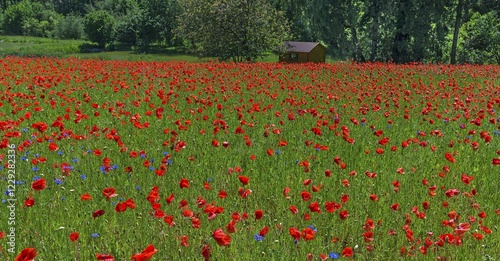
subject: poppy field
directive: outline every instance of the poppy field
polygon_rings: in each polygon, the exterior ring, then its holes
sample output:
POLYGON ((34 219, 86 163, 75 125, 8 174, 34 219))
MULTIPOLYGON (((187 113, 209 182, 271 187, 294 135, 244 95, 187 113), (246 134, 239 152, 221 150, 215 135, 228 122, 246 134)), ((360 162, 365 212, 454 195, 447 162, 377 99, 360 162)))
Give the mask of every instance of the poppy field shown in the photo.
POLYGON ((0 260, 208 260, 487 260, 500 259, 500 113, 500 67, 471 65, 371 64, 340 63, 324 64, 142 62, 7 57, 0 60, 0 199, 0 260))

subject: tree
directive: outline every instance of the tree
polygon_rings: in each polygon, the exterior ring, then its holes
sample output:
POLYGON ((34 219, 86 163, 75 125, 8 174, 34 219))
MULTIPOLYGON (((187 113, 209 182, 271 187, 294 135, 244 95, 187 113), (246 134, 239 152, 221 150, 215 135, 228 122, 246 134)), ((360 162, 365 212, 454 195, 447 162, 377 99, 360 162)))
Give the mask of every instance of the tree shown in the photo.
POLYGON ((469 21, 463 25, 460 31, 460 35, 462 40, 459 47, 459 61, 462 62, 484 64, 482 63, 491 64, 500 64, 500 19, 496 11, 491 11, 483 15, 479 13, 474 13, 469 21))
POLYGON ((464 3, 463 5, 463 0, 458 0, 458 1, 456 9, 456 13, 454 29, 451 51, 451 56, 450 63, 455 65, 456 61, 456 53, 458 41, 459 32, 461 25, 462 14, 464 3))
POLYGON ((140 45, 148 45, 155 42, 160 42, 164 44, 170 45, 174 43, 174 34, 173 32, 176 27, 176 17, 179 13, 179 3, 175 0, 143 0, 139 2, 142 12, 139 35, 140 45))
POLYGON ((110 43, 112 39, 113 27, 115 23, 115 18, 108 12, 103 10, 99 10, 88 13, 84 18, 84 30, 89 40, 96 43, 101 47, 105 47, 106 44, 110 43))
POLYGON ((289 27, 283 13, 277 11, 265 0, 183 0, 181 4, 182 11, 178 18, 179 25, 177 29, 178 35, 186 40, 186 44, 201 56, 217 57, 221 60, 230 60, 237 61, 254 60, 265 53, 283 45, 289 34, 289 27))
POLYGON ((15 35, 37 36, 42 37, 52 37, 54 29, 58 21, 61 17, 61 15, 55 12, 52 4, 48 3, 44 4, 27 0, 24 0, 16 4, 11 5, 5 10, 3 20, 2 27, 4 34, 15 35))

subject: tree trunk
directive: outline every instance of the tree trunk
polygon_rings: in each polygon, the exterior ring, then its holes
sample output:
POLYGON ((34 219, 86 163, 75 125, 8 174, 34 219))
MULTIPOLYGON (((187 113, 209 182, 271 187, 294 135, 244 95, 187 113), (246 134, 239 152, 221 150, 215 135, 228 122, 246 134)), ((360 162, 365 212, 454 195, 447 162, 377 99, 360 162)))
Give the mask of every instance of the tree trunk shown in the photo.
POLYGON ((371 33, 371 49, 370 56, 369 60, 372 62, 376 60, 379 38, 379 24, 380 8, 379 3, 375 1, 374 4, 374 12, 372 17, 373 21, 373 23, 371 33))
POLYGON ((456 56, 457 46, 458 42, 459 30, 461 26, 461 22, 463 5, 463 0, 458 0, 458 2, 456 10, 456 17, 455 22, 454 33, 452 43, 451 56, 450 63, 455 65, 456 61, 456 56))
POLYGON ((393 42, 392 51, 392 61, 396 63, 404 63, 409 61, 410 59, 408 51, 408 43, 410 36, 407 32, 407 30, 405 27, 407 22, 406 17, 407 15, 408 1, 404 0, 400 0, 398 4, 397 10, 396 28, 393 42))

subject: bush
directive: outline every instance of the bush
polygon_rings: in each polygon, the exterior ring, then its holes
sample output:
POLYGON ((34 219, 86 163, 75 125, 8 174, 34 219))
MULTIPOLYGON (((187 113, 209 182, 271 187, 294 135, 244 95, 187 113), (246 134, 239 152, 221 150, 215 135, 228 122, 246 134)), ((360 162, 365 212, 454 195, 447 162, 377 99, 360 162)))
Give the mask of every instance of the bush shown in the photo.
POLYGON ((459 62, 482 64, 500 64, 500 19, 495 11, 492 11, 483 15, 476 13, 473 15, 470 21, 464 24, 460 31, 461 38, 462 40, 459 46, 459 62))
POLYGON ((9 6, 4 13, 4 18, 2 24, 3 33, 10 35, 20 35, 42 37, 52 37, 57 22, 62 16, 54 11, 52 4, 44 4, 36 2, 31 2, 26 0, 17 4, 9 6))
POLYGON ((23 26, 26 20, 34 17, 33 9, 30 1, 25 0, 15 5, 10 5, 4 12, 4 17, 2 25, 3 32, 8 35, 24 35, 24 31, 23 26))
POLYGON ((93 11, 85 15, 84 22, 84 30, 89 40, 96 43, 101 47, 105 47, 112 39, 112 35, 115 23, 115 19, 109 12, 102 10, 93 11))
POLYGON ((142 17, 140 11, 135 13, 121 17, 117 23, 114 30, 113 37, 117 42, 134 46, 136 47, 139 36, 141 19, 142 17))
POLYGON ((82 39, 84 34, 83 18, 80 15, 70 14, 65 17, 59 20, 55 28, 54 37, 61 39, 82 39))

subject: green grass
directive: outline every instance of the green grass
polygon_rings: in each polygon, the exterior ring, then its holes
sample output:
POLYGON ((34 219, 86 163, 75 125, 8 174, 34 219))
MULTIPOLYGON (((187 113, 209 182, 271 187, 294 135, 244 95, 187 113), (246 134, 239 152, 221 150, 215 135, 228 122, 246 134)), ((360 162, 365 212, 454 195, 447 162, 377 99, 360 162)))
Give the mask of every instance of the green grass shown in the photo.
MULTIPOLYGON (((11 55, 25 57, 51 57, 68 58, 72 57, 84 59, 116 60, 137 61, 153 61, 164 62, 171 61, 204 62, 217 60, 214 58, 201 58, 194 55, 187 54, 174 48, 157 46, 152 47, 147 50, 138 49, 127 46, 117 46, 116 50, 110 51, 101 50, 96 45, 84 40, 64 40, 35 37, 13 36, 0 36, 0 56, 4 56, 11 55)), ((262 57, 258 58, 256 62, 278 62, 278 55, 271 53, 265 53, 262 57)), ((327 57, 327 62, 336 62, 331 57, 327 57)))
MULTIPOLYGON (((24 248, 35 247, 39 253, 36 260, 95 260, 96 253, 110 253, 118 260, 126 260, 152 243, 158 251, 151 260, 200 260, 202 246, 212 246, 212 260, 304 260, 307 256, 341 252, 348 247, 354 249, 354 260, 435 260, 439 258, 477 260, 500 257, 498 177, 499 167, 492 164, 500 148, 497 116, 488 106, 498 112, 497 93, 500 67, 372 64, 310 64, 244 63, 240 64, 212 63, 106 61, 86 59, 43 59, 6 57, 0 67, 4 92, 0 93, 1 136, 19 149, 11 151, 4 147, 0 181, 2 193, 8 185, 9 154, 15 157, 16 180, 22 182, 16 186, 16 248, 14 254, 8 252, 7 238, 1 239, 0 258, 11 259, 24 248), (460 246, 445 243, 443 247, 435 245, 441 235, 454 234, 455 229, 442 223, 450 220, 471 225, 460 246), (248 214, 248 219, 238 221, 229 246, 218 246, 212 234, 219 227, 225 231, 235 212, 248 214), (154 186, 158 186, 160 210, 174 217, 175 227, 154 216, 152 204, 146 200, 154 186), (289 228, 304 230, 310 226, 318 230, 313 240, 293 242, 289 228), (192 226, 194 218, 183 216, 180 204, 183 199, 201 222, 200 229, 192 226), (372 243, 364 240, 364 225, 369 217, 375 222, 372 243), (137 207, 118 214, 114 206, 130 197, 137 207), (35 192, 30 186, 36 176, 46 178, 47 188, 35 192), (212 220, 204 211, 207 203, 224 209, 212 220), (271 229, 260 243, 253 238, 265 225, 271 229), (108 187, 116 188, 117 196, 107 200, 101 192, 108 187), (326 202, 341 203, 341 208, 331 213, 326 211, 326 202), (445 195, 447 189, 457 189, 461 192, 452 198, 445 195), (23 207, 26 197, 34 197, 35 206, 23 207), (460 180, 463 173, 474 177, 469 185, 460 180), (182 177, 190 180, 190 188, 179 188, 182 177), (410 242, 403 228, 407 224, 415 239, 410 242), (426 239, 433 241, 425 254, 420 253, 426 239), (62 162, 73 167, 68 176, 61 169, 62 162), (180 236, 189 236, 189 246, 180 246, 180 236), (253 191, 247 198, 240 197, 239 188, 253 191), (237 175, 250 177, 249 185, 242 185, 237 175), (70 232, 81 233, 76 243, 69 240, 70 232), (314 201, 320 205, 321 213, 313 212, 310 206, 314 201), (155 173, 164 163, 167 170, 162 177, 155 173), (333 161, 337 156, 346 164, 345 170, 333 161), (264 210, 261 221, 254 218, 255 210, 264 210), (104 215, 93 219, 92 212, 103 209, 104 215), (450 163, 444 155, 452 152, 456 161, 450 163), (80 195, 89 193, 93 200, 81 201, 80 195), (113 168, 102 171, 106 157, 113 168), (308 202, 300 195, 305 191, 312 194, 308 202), (481 126, 470 122, 483 115, 481 126), (475 232, 485 235, 481 241, 472 237, 475 232), (144 157, 131 155, 130 151, 145 152, 144 157), (341 220, 341 210, 347 210, 350 216, 341 220), (170 205, 165 201, 172 193, 176 196, 170 205), (369 178, 364 172, 377 172, 376 178, 369 178), (486 131, 492 138, 488 143, 482 137, 486 131), (378 144, 383 137, 390 139, 387 145, 378 144), (218 197, 220 190, 227 191, 227 198, 218 197), (401 142, 409 140, 413 142, 404 149, 401 142), (491 234, 481 231, 483 225, 491 229, 491 234), (58 146, 58 150, 49 150, 50 142, 58 146), (297 206, 298 214, 293 214, 288 208, 297 206), (283 193, 286 186, 290 189, 289 199, 283 193), (45 123, 48 129, 38 128, 36 123, 45 123), (369 200, 372 193, 378 195, 378 201, 369 200), (316 145, 328 146, 328 150, 315 149, 316 145), (333 173, 329 178, 324 174, 327 168, 333 173), (417 212, 425 213, 425 218, 417 218, 417 212), (389 207, 399 202, 398 211, 389 207), (381 155, 374 152, 379 148, 385 149, 381 155), (422 207, 426 200, 430 205, 427 210, 422 207), (475 151, 470 142, 479 142, 475 151), (435 196, 428 193, 436 185, 435 196), (404 174, 397 173, 397 168, 404 168, 404 174), (229 171, 241 167, 241 173, 229 171), (342 202, 343 195, 348 195, 348 201, 342 202), (240 126, 245 133, 235 133, 240 126), (453 210, 461 216, 452 218, 453 210), (212 187, 204 190, 205 181, 212 187), (379 138, 375 130, 384 131, 379 138), (214 139, 222 146, 213 146, 214 139), (487 217, 478 217, 483 210, 487 217), (394 184, 400 183, 397 193, 394 184)), ((8 231, 8 211, 0 211, 0 231, 8 231)))

